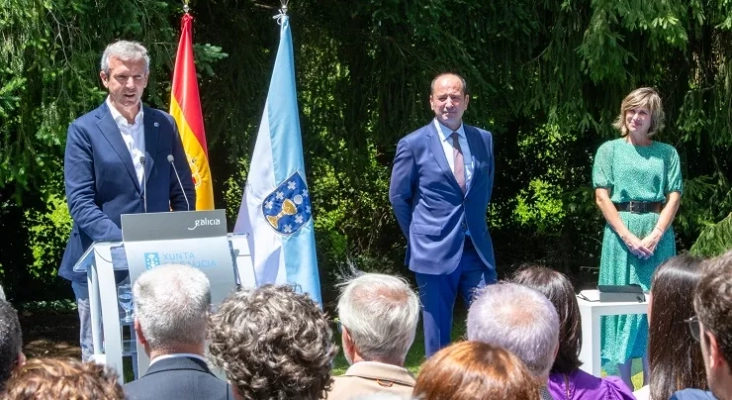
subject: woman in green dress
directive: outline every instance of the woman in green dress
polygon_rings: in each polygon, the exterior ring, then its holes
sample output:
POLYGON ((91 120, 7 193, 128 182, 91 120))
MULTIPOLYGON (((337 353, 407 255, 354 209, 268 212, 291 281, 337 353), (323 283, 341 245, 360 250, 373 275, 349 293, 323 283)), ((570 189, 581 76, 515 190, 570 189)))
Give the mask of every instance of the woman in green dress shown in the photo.
MULTIPOLYGON (((664 117, 661 100, 657 92, 651 88, 639 88, 630 93, 621 103, 620 112, 614 125, 620 132, 620 138, 606 142, 598 149, 593 166, 593 184, 596 202, 606 221, 603 238, 599 281, 600 285, 617 285, 638 284, 647 292, 655 268, 676 253, 672 223, 679 206, 682 189, 682 179, 677 151, 670 145, 652 140, 652 136, 662 129, 664 117)), ((648 381, 647 352, 648 323, 646 315, 621 315, 602 318, 602 356, 606 369, 616 365, 621 377, 632 390, 631 373, 632 358, 642 357, 644 368, 644 385, 648 381)))

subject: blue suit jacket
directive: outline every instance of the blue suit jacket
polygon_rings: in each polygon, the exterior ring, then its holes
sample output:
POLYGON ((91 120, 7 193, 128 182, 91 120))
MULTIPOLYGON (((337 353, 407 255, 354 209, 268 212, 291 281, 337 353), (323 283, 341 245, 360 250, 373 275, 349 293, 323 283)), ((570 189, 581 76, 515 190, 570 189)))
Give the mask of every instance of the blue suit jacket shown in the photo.
MULTIPOLYGON (((71 234, 59 270, 59 275, 69 280, 80 282, 86 282, 86 273, 73 272, 72 268, 86 249, 95 241, 121 241, 121 214, 143 213, 143 191, 137 178, 131 156, 107 105, 103 103, 100 107, 80 117, 71 124, 68 130, 64 162, 64 172, 66 196, 73 223, 71 234)), ((145 172, 147 191, 147 212, 160 212, 188 210, 186 199, 167 157, 172 154, 191 209, 195 211, 195 192, 190 169, 174 119, 165 112, 143 106, 144 114, 145 160, 145 172)))
POLYGON ((205 363, 197 359, 186 357, 176 357, 170 359, 160 360, 151 365, 145 375, 134 381, 125 384, 123 388, 129 400, 213 400, 234 400, 231 385, 213 375, 205 363))
POLYGON ((491 196, 494 177, 493 145, 491 133, 475 127, 464 125, 464 129, 470 148, 474 170, 472 180, 464 196, 448 164, 441 142, 441 137, 433 122, 401 139, 397 147, 390 184, 390 199, 397 220, 407 240, 406 264, 414 272, 426 274, 448 274, 456 269, 461 259, 466 229, 470 231, 471 238, 478 253, 488 268, 495 269, 495 262, 492 241, 487 228, 486 211, 491 196))

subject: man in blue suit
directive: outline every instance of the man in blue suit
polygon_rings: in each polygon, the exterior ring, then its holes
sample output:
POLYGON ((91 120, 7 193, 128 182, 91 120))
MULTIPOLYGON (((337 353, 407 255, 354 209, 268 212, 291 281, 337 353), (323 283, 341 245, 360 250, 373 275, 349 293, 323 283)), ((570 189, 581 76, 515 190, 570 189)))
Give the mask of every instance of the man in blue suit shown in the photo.
POLYGON ((493 145, 491 133, 462 123, 462 116, 470 102, 465 80, 458 75, 446 73, 436 77, 431 84, 430 104, 436 118, 425 126, 401 139, 397 147, 390 184, 390 199, 397 220, 407 240, 406 263, 415 274, 423 307, 423 319, 426 356, 430 356, 450 343, 450 338, 454 304, 459 292, 468 305, 476 289, 495 282, 496 274, 492 242, 486 223, 486 210, 491 197, 494 175, 493 145))
MULTIPOLYGON (((64 163, 64 175, 67 200, 73 223, 71 234, 59 270, 60 276, 71 281, 77 301, 81 323, 81 335, 82 360, 88 360, 93 353, 86 273, 73 272, 73 266, 93 242, 121 241, 121 214, 195 210, 195 193, 189 165, 173 118, 165 112, 143 106, 141 99, 148 80, 149 68, 149 57, 146 49, 137 42, 119 41, 108 46, 102 56, 100 77, 109 94, 106 100, 96 109, 75 120, 68 129, 64 163), (179 183, 173 163, 180 177, 179 183)), ((113 256, 120 254, 115 260, 125 260, 118 250, 113 256)))

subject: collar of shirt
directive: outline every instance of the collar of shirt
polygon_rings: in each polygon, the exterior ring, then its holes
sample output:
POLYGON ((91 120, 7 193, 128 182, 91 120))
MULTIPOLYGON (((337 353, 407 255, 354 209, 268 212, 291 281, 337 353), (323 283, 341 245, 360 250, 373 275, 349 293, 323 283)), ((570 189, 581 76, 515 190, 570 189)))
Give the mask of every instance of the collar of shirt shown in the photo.
POLYGON ((177 353, 173 354, 169 354, 163 355, 156 357, 150 362, 149 366, 151 366, 155 363, 163 360, 177 358, 181 358, 185 357, 197 359, 207 363, 206 359, 201 356, 197 354, 189 353, 177 353))
POLYGON ((109 109, 114 120, 118 126, 134 126, 142 122, 144 117, 144 113, 143 108, 140 102, 140 107, 138 112, 134 119, 133 125, 128 123, 126 118, 113 106, 109 97, 109 95, 106 100, 106 103, 109 109))
MULTIPOLYGON (((451 140, 452 130, 442 124, 435 118, 434 121, 436 128, 441 135, 443 141, 451 140)), ((466 139, 464 128, 462 122, 456 131, 461 139, 466 139)))

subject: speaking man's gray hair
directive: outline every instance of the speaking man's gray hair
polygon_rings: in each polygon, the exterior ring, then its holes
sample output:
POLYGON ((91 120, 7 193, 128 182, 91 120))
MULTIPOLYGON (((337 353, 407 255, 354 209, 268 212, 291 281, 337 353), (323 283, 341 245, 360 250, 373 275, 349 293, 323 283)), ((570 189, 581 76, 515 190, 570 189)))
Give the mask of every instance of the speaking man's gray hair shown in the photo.
POLYGON ((534 376, 546 379, 553 364, 558 344, 559 324, 557 312, 551 302, 542 294, 525 286, 512 283, 501 283, 487 286, 479 291, 469 310, 467 324, 468 340, 481 342, 499 346, 513 353, 525 363, 534 376))
POLYGON ((413 343, 419 318, 420 306, 418 297, 404 279, 384 274, 366 273, 356 277, 342 284, 342 292, 339 299, 337 309, 340 322, 348 331, 361 357, 367 361, 377 361, 402 364, 410 347, 413 343))
POLYGON ((124 61, 145 60, 145 72, 149 73, 150 58, 147 50, 141 43, 121 40, 108 45, 103 53, 100 65, 102 71, 109 77, 109 60, 112 58, 117 58, 124 61))
POLYGON ((209 308, 211 300, 210 283, 205 274, 198 269, 185 265, 169 264, 160 266, 145 272, 134 282, 133 295, 135 314, 145 337, 153 349, 168 350, 177 345, 193 345, 205 342, 209 308))

